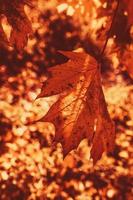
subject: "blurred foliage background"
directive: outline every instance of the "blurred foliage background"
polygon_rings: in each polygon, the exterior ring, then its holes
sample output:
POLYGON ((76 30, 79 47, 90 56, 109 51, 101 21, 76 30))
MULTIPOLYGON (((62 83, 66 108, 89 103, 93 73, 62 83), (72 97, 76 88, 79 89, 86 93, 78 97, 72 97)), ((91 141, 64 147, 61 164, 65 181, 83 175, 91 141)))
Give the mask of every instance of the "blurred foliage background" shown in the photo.
MULTIPOLYGON (((133 161, 132 156, 133 150, 132 145, 133 123, 133 109, 132 105, 133 99, 133 81, 129 75, 133 62, 133 28, 127 26, 127 16, 124 12, 124 5, 121 3, 111 31, 111 35, 104 56, 99 58, 100 53, 106 39, 107 34, 116 5, 116 0, 111 1, 99 0, 35 0, 33 8, 25 7, 25 10, 32 23, 34 33, 30 38, 27 46, 23 52, 18 52, 14 49, 0 44, 0 139, 0 200, 90 200, 94 199, 99 200, 103 199, 128 200, 132 199, 132 181, 133 161), (30 122, 38 119, 46 113, 56 97, 39 99, 34 101, 40 90, 42 82, 46 80, 48 67, 67 61, 65 57, 59 54, 57 50, 75 50, 77 49, 84 51, 101 60, 102 64, 102 78, 103 86, 110 114, 116 125, 116 142, 114 152, 108 155, 104 154, 101 160, 93 167, 92 161, 89 157, 89 147, 86 140, 83 140, 76 151, 72 151, 63 162, 61 145, 59 144, 56 149, 52 150, 50 146, 54 133, 54 128, 52 124, 38 122, 34 124, 27 124, 30 122)), ((5 19, 3 18, 3 26, 5 31, 9 35, 10 28, 5 19)))

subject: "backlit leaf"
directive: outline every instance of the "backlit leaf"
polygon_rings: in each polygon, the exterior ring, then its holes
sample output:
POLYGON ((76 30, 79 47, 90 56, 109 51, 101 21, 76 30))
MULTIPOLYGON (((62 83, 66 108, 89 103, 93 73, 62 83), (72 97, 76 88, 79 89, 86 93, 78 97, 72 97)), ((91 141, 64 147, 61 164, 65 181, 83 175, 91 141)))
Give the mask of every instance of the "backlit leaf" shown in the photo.
POLYGON ((52 106, 48 112, 40 121, 50 122, 54 124, 56 130, 55 135, 54 142, 56 143, 61 142, 63 149, 63 155, 65 156, 73 149, 77 148, 82 139, 87 138, 91 145, 92 143, 91 155, 95 164, 105 150, 109 152, 113 150, 114 141, 115 137, 114 125, 110 118, 105 101, 101 85, 100 79, 100 75, 98 67, 96 60, 89 55, 84 53, 68 52, 64 52, 62 53, 71 59, 65 64, 55 66, 49 70, 51 73, 51 75, 45 83, 39 96, 40 97, 46 97, 51 95, 60 94, 59 98, 56 103, 52 105, 52 106))

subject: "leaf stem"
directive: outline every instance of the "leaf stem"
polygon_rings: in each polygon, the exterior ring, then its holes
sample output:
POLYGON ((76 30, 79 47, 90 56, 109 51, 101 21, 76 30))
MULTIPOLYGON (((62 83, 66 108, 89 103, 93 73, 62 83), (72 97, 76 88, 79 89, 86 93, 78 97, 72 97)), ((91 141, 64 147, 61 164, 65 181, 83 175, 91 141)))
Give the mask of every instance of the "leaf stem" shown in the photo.
POLYGON ((110 37, 111 31, 112 30, 115 19, 116 18, 119 7, 120 4, 120 0, 117 0, 117 4, 116 8, 114 12, 114 15, 113 15, 110 27, 107 33, 106 41, 105 42, 103 48, 101 52, 101 56, 104 54, 108 41, 110 37))

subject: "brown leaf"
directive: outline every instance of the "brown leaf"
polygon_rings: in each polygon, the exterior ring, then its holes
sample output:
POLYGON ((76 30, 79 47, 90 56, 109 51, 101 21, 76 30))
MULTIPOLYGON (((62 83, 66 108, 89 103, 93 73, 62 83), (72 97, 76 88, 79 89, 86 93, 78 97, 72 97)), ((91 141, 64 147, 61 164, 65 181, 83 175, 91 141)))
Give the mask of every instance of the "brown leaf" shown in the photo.
POLYGON ((1 0, 0 3, 0 15, 3 14, 6 16, 8 21, 12 28, 11 34, 9 40, 12 45, 19 50, 21 49, 27 44, 28 36, 32 31, 31 24, 24 11, 24 6, 25 4, 30 5, 30 2, 32 1, 26 0, 21 0, 23 1, 17 0, 1 0))
POLYGON ((77 148, 79 144, 82 139, 87 138, 92 145, 91 155, 95 163, 101 156, 104 150, 112 151, 114 142, 114 126, 112 122, 108 113, 104 97, 102 90, 100 79, 100 75, 97 63, 94 58, 89 55, 84 53, 68 52, 61 52, 65 55, 70 59, 66 64, 60 65, 55 66, 49 70, 51 74, 50 78, 45 82, 41 93, 38 97, 44 97, 57 94, 60 94, 58 101, 52 106, 48 112, 40 121, 44 121, 53 123, 56 129, 54 142, 61 142, 63 149, 63 155, 65 156, 73 149, 77 148))

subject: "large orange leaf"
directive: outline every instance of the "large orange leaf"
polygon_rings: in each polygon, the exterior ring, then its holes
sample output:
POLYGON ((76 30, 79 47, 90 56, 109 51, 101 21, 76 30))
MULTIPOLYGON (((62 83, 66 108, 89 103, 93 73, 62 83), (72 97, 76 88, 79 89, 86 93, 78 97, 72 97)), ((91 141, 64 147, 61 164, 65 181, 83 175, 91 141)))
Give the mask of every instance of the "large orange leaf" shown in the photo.
POLYGON ((104 150, 110 151, 109 152, 113 150, 114 140, 115 136, 114 125, 109 116, 102 89, 100 79, 100 75, 97 62, 94 58, 89 55, 84 53, 68 52, 61 52, 67 56, 70 60, 64 64, 55 66, 50 69, 50 76, 46 82, 45 82, 39 97, 45 97, 57 94, 60 94, 59 98, 56 103, 52 105, 52 106, 46 115, 38 121, 44 121, 53 123, 55 127, 55 136, 54 141, 55 143, 60 142, 63 148, 63 155, 65 156, 73 149, 77 148, 79 144, 82 139, 87 138, 92 146, 91 151, 91 155, 95 163, 100 158, 104 150))

